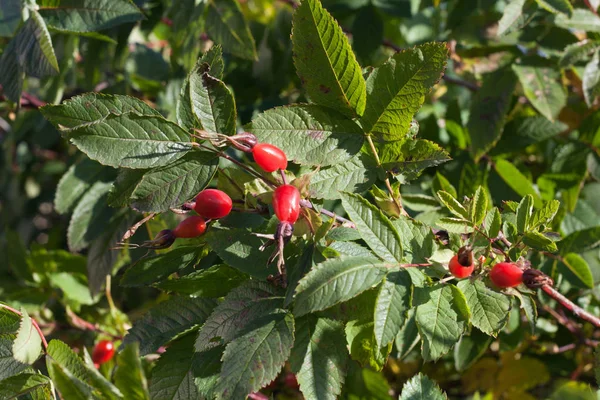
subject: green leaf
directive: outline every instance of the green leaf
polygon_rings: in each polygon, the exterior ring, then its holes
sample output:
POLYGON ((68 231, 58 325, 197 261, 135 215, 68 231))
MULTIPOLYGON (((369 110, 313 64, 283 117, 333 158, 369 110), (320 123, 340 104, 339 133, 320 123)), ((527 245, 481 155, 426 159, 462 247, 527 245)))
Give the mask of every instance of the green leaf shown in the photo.
POLYGON ((386 140, 396 140, 404 138, 409 130, 413 116, 423 104, 426 95, 436 83, 440 80, 445 69, 448 51, 444 43, 426 43, 413 48, 401 51, 392 56, 387 62, 373 71, 367 79, 367 106, 361 122, 366 132, 376 133, 386 140))
POLYGON ((360 151, 364 141, 364 136, 360 126, 342 115, 317 105, 298 105, 273 108, 262 113, 254 118, 248 129, 257 136, 259 142, 264 142, 272 144, 282 149, 290 160, 302 165, 321 166, 335 165, 349 160, 360 151))
POLYGON ((388 273, 380 288, 375 307, 374 316, 374 330, 376 339, 379 347, 384 347, 391 343, 396 337, 405 322, 407 312, 410 308, 411 304, 412 290, 412 284, 409 273, 405 270, 396 268, 391 270, 388 273))
POLYGON ((600 226, 594 227, 574 232, 563 239, 559 244, 560 254, 564 255, 571 252, 576 253, 582 253, 585 251, 593 249, 600 245, 600 226))
POLYGON ((405 322, 395 338, 395 347, 397 351, 396 357, 400 360, 404 359, 415 347, 420 340, 419 334, 415 318, 414 308, 410 308, 408 312, 405 322))
POLYGON ((495 337, 504 326, 508 320, 509 312, 511 308, 511 303, 510 298, 503 294, 491 290, 480 280, 461 280, 457 285, 464 295, 471 314, 471 324, 488 335, 495 337))
POLYGON ((214 153, 203 151, 193 151, 171 164, 145 172, 130 195, 130 204, 133 209, 142 212, 164 212, 172 208, 181 206, 185 202, 193 198, 210 183, 217 170, 219 159, 214 153))
POLYGON ((496 171, 508 186, 512 189, 519 195, 524 197, 529 194, 533 196, 534 206, 538 208, 542 206, 541 198, 534 188, 532 183, 509 161, 502 159, 496 159, 495 166, 496 171))
POLYGON ((419 373, 404 384, 399 400, 415 400, 419 399, 436 400, 447 400, 446 394, 440 389, 438 385, 425 375, 419 373))
POLYGON ((16 103, 20 101, 21 93, 23 85, 24 75, 23 68, 17 56, 18 49, 17 48, 18 36, 22 34, 23 30, 19 30, 17 34, 8 44, 5 48, 0 59, 0 84, 3 88, 3 93, 7 98, 9 100, 16 103))
POLYGON ((530 228, 534 229, 542 225, 551 224, 554 218, 560 207, 560 202, 557 200, 552 200, 547 202, 539 209, 535 210, 529 222, 530 228))
POLYGON ((222 259, 224 263, 230 266, 250 275, 255 278, 264 280, 269 275, 276 273, 276 267, 272 264, 269 265, 270 252, 260 250, 264 240, 258 237, 246 229, 217 229, 213 227, 204 237, 206 241, 212 249, 222 259))
POLYGON ((274 379, 282 368, 289 356, 294 343, 294 318, 290 313, 283 311, 266 316, 255 321, 248 333, 234 340, 228 344, 223 355, 223 364, 219 380, 216 389, 217 399, 238 399, 243 398, 249 394, 256 391, 274 379))
POLYGON ((564 256, 560 265, 564 265, 567 269, 568 273, 564 274, 568 277, 574 275, 573 279, 568 279, 571 283, 579 287, 592 289, 594 286, 594 279, 590 267, 584 258, 575 253, 569 253, 564 256))
POLYGON ((517 117, 508 122, 504 128, 501 139, 495 147, 492 152, 494 154, 513 153, 530 145, 541 142, 567 130, 568 126, 562 122, 558 121, 552 122, 543 116, 537 115, 532 117, 517 117))
POLYGON ((91 305, 95 303, 95 299, 91 295, 84 275, 74 274, 71 272, 61 272, 57 273, 49 274, 49 280, 52 285, 62 290, 64 299, 73 301, 79 304, 87 305, 91 305))
POLYGON ((24 308, 21 308, 22 315, 21 320, 20 327, 16 334, 16 337, 13 343, 12 352, 14 359, 25 364, 33 364, 40 356, 42 350, 41 339, 40 335, 33 325, 31 319, 24 308))
POLYGON ((141 319, 136 322, 125 337, 123 342, 125 345, 135 342, 139 342, 140 346, 140 352, 141 356, 154 352, 161 346, 188 331, 204 323, 218 303, 212 299, 181 297, 171 297, 170 299, 155 306, 141 319))
POLYGON ((583 75, 583 89, 585 101, 590 108, 600 93, 600 51, 596 51, 592 59, 586 66, 583 75))
POLYGON ((41 374, 27 373, 22 373, 0 381, 0 397, 6 399, 10 399, 24 396, 38 389, 48 389, 52 387, 51 379, 41 374))
POLYGON ((169 164, 184 156, 192 147, 187 133, 177 125, 161 117, 155 116, 142 116, 130 113, 121 115, 110 115, 94 124, 81 126, 69 132, 69 137, 72 143, 91 158, 109 166, 139 169, 158 167, 169 164))
POLYGON ((498 209, 499 208, 495 208, 488 213, 485 219, 484 225, 485 225, 487 233, 490 238, 496 238, 498 235, 502 226, 502 221, 500 213, 498 209))
POLYGON ((437 192, 441 190, 449 193, 452 197, 457 198, 458 194, 454 186, 449 182, 447 178, 442 175, 439 171, 436 171, 435 176, 432 182, 432 192, 434 196, 437 196, 437 192))
POLYGON ((194 382, 200 394, 208 399, 213 399, 215 396, 214 391, 217 384, 222 366, 221 358, 224 351, 225 346, 219 346, 200 352, 196 352, 195 355, 192 366, 192 372, 194 376, 194 382))
POLYGON ((344 207, 350 218, 355 224, 362 238, 373 251, 382 259, 389 262, 400 262, 403 257, 403 250, 399 234, 389 219, 376 207, 359 195, 346 192, 342 194, 342 202, 344 207))
POLYGON ((511 66, 519 79, 524 91, 526 97, 537 110, 550 121, 554 121, 562 109, 566 104, 567 98, 567 94, 560 81, 560 72, 554 67, 546 66, 539 63, 515 65, 511 66))
POLYGON ((589 56, 598 49, 600 48, 600 41, 588 39, 584 39, 584 40, 571 44, 565 47, 564 52, 559 62, 559 66, 563 68, 568 67, 577 63, 583 61, 587 60, 589 56))
POLYGON ((14 334, 0 334, 0 383, 1 380, 17 374, 22 371, 26 369, 28 365, 20 362, 14 358, 12 350, 13 350, 13 343, 15 336, 14 334))
POLYGON ((563 14, 556 15, 555 24, 559 27, 567 29, 571 29, 590 32, 600 32, 600 18, 589 10, 581 8, 573 9, 573 12, 570 18, 563 14))
POLYGON ((527 232, 523 238, 523 243, 531 247, 541 250, 550 252, 554 252, 558 251, 558 247, 554 241, 543 234, 535 231, 527 232))
POLYGON ((379 48, 382 44, 384 39, 384 22, 382 16, 372 4, 368 4, 358 10, 351 29, 352 35, 352 46, 357 57, 362 65, 373 65, 373 61, 377 54, 379 48))
POLYGON ((425 361, 433 361, 448 353, 461 337, 467 325, 469 318, 469 312, 464 295, 455 286, 447 284, 424 288, 415 287, 414 292, 413 303, 416 307, 416 321, 422 341, 422 354, 425 361))
POLYGON ((512 31, 520 25, 523 25, 523 23, 526 18, 526 16, 524 12, 524 8, 528 0, 511 0, 505 7, 502 17, 498 23, 497 35, 501 36, 512 31))
POLYGON ((224 51, 241 58, 252 60, 257 60, 257 54, 254 39, 249 28, 248 24, 237 0, 209 0, 207 5, 208 9, 205 22, 208 33, 212 40, 223 46, 224 51))
POLYGON ((78 163, 71 166, 67 172, 62 177, 57 186, 54 202, 55 210, 60 214, 65 214, 72 210, 85 192, 98 180, 104 180, 110 175, 110 171, 95 161, 85 158, 78 163))
POLYGON ((146 378, 139 354, 139 347, 137 343, 133 343, 128 345, 117 355, 116 368, 114 375, 115 384, 120 390, 127 400, 148 400, 149 396, 146 378))
POLYGON ((465 207, 453 197, 450 193, 443 191, 438 191, 437 194, 438 197, 442 203, 449 211, 460 219, 467 221, 471 220, 469 219, 469 213, 465 207))
POLYGON ((394 175, 401 175, 396 178, 404 183, 415 179, 420 176, 423 170, 430 167, 436 166, 451 160, 450 155, 441 147, 435 143, 427 140, 419 139, 407 138, 402 140, 393 142, 389 142, 380 147, 379 156, 382 167, 394 175))
POLYGON ((268 283, 256 281, 248 281, 248 282, 232 290, 214 310, 201 329, 196 342, 195 349, 199 351, 218 345, 225 344, 247 332, 247 326, 256 320, 280 311, 283 305, 284 298, 280 291, 268 283))
POLYGON ((435 238, 430 227, 417 221, 403 216, 401 216, 392 222, 396 228, 400 236, 403 249, 403 262, 410 263, 427 263, 437 248, 435 238))
POLYGON ((535 300, 530 296, 523 294, 515 296, 519 298, 520 303, 520 307, 524 312, 529 322, 531 334, 534 335, 536 327, 538 314, 537 312, 537 308, 535 300))
POLYGON ((506 115, 510 106, 512 95, 516 87, 517 82, 517 78, 513 72, 506 68, 501 68, 494 72, 485 75, 482 86, 473 97, 471 101, 470 115, 467 127, 471 140, 471 151, 476 161, 493 148, 500 138, 504 126, 506 115))
POLYGON ((365 110, 366 98, 366 85, 361 73, 361 69, 357 62, 346 37, 341 28, 329 13, 322 6, 319 0, 304 0, 294 12, 292 29, 293 57, 298 75, 309 96, 314 103, 332 108, 349 117, 361 116, 365 110))
POLYGON ((161 400, 182 399, 192 399, 199 398, 198 390, 194 382, 194 377, 192 373, 192 369, 194 356, 193 345, 194 339, 194 335, 188 335, 176 341, 167 348, 166 352, 162 354, 158 361, 152 370, 148 388, 151 399, 161 400))
POLYGON ((214 265, 207 269, 193 272, 176 279, 165 280, 157 283, 155 287, 167 291, 190 295, 197 297, 208 297, 217 298, 225 296, 232 289, 238 286, 249 279, 248 275, 226 265, 214 265))
POLYGON ((486 194, 483 188, 479 186, 476 191, 471 202, 469 210, 470 218, 471 222, 476 225, 480 225, 484 220, 486 216, 487 212, 488 204, 488 199, 486 194))
POLYGON ((93 398, 92 393, 92 389, 80 380, 74 377, 72 373, 69 370, 55 362, 51 358, 47 358, 46 361, 48 371, 54 385, 62 397, 75 400, 86 400, 93 398))
POLYGON ((24 50, 28 47, 27 52, 28 59, 24 65, 24 69, 27 74, 38 77, 42 77, 48 75, 55 75, 59 72, 59 68, 49 32, 45 21, 37 11, 31 11, 30 18, 26 23, 23 29, 36 38, 35 44, 22 42, 17 47, 24 50))
POLYGON ((236 104, 230 89, 226 86, 224 82, 214 77, 208 73, 209 66, 200 59, 201 64, 197 65, 193 72, 189 76, 189 85, 191 106, 192 110, 200 124, 201 128, 210 133, 220 133, 231 136, 235 134, 236 130, 236 104))
POLYGON ((129 113, 148 116, 160 116, 160 113, 149 106, 143 101, 133 97, 121 95, 110 95, 99 93, 87 93, 82 95, 73 97, 65 101, 59 105, 47 105, 40 108, 42 115, 52 123, 58 130, 67 131, 87 125, 94 124, 104 119, 110 115, 121 115, 129 113))
POLYGON ((377 178, 377 169, 371 158, 359 152, 358 155, 345 162, 326 168, 321 169, 311 176, 309 189, 311 198, 336 199, 340 199, 340 191, 346 191, 358 193, 363 192, 373 185, 377 178))
POLYGON ((378 262, 372 258, 354 257, 344 257, 328 260, 317 265, 300 281, 296 289, 294 313, 298 317, 314 311, 323 310, 332 306, 350 299, 378 284, 386 274, 386 268, 389 264, 378 262))
POLYGON ((533 207, 533 197, 530 195, 526 195, 521 201, 518 206, 516 212, 516 225, 519 233, 524 233, 528 231, 529 223, 530 219, 532 215, 533 207))
POLYGON ((563 14, 571 18, 573 11, 573 7, 569 1, 570 0, 536 0, 536 3, 542 8, 555 14, 563 14))
POLYGON ((473 232, 474 230, 473 226, 468 222, 463 219, 455 218, 445 217, 438 220, 435 224, 440 228, 452 233, 456 233, 465 234, 473 232))
POLYGON ((87 248, 93 240, 97 238, 104 231, 105 227, 106 221, 110 220, 115 211, 107 206, 107 196, 111 186, 110 182, 96 181, 84 195, 74 209, 70 222, 67 234, 68 246, 71 251, 76 252, 87 248))
POLYGON ((454 356, 455 366, 458 371, 464 371, 470 367, 488 350, 493 338, 476 329, 472 329, 470 335, 464 335, 455 347, 454 352, 454 356))
POLYGON ((8 0, 0 3, 0 37, 12 37, 15 31, 18 27, 21 21, 21 0, 8 0))
POLYGON ((125 23, 138 21, 144 17, 140 11, 132 2, 125 0, 43 0, 40 6, 39 11, 42 16, 51 27, 63 30, 77 32, 87 32, 103 30, 125 23))
POLYGON ((324 318, 318 318, 312 315, 297 319, 296 338, 290 358, 291 369, 296 375, 301 391, 305 398, 316 398, 326 400, 335 400, 340 394, 344 380, 349 357, 344 338, 344 327, 342 322, 324 318), (317 373, 317 371, 329 371, 325 374, 317 373))
POLYGON ((0 303, 0 335, 12 334, 16 334, 20 327, 21 323, 21 319, 19 315, 9 310, 1 305, 3 303, 0 303))

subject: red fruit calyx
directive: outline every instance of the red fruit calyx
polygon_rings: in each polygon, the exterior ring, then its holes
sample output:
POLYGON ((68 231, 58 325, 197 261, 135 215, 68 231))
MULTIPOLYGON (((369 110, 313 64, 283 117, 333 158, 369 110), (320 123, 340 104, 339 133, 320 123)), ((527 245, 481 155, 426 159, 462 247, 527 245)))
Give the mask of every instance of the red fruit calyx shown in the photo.
POLYGON ((282 222, 287 222, 291 224, 296 222, 300 213, 300 193, 298 189, 291 185, 282 185, 275 190, 273 196, 273 208, 278 219, 282 222))
POLYGON ((458 254, 453 257, 450 261, 448 265, 449 270, 451 274, 457 278, 465 278, 471 275, 475 267, 473 261, 472 252, 469 251, 471 257, 463 255, 465 254, 460 251, 464 249, 462 247, 458 254))
POLYGON ((279 169, 284 170, 287 168, 287 155, 280 149, 273 145, 265 143, 259 143, 252 148, 252 152, 255 162, 265 171, 270 173, 279 169))
POLYGON ((218 219, 227 216, 230 212, 232 208, 232 200, 225 192, 215 189, 206 189, 198 194, 195 200, 194 210, 201 216, 206 219, 218 219))
POLYGON ((107 362, 114 356, 115 350, 113 342, 106 340, 102 340, 96 344, 93 350, 92 356, 92 360, 96 366, 96 363, 98 366, 107 362))
POLYGON ((204 218, 200 216, 191 216, 180 222, 178 226, 173 230, 173 233, 176 238, 194 238, 200 236, 204 234, 206 230, 206 223, 204 218))
POLYGON ((517 286, 523 282, 523 270, 513 263, 507 262, 502 262, 495 265, 490 272, 490 278, 493 283, 500 288, 504 288, 513 287, 517 286))

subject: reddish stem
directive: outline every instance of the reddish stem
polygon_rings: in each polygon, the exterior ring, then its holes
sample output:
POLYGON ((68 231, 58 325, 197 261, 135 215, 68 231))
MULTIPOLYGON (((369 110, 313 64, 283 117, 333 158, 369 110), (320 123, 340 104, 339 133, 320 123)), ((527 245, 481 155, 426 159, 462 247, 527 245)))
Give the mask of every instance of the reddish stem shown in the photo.
POLYGON ((589 322, 593 324, 595 327, 600 328, 600 318, 596 317, 575 304, 570 300, 556 290, 556 289, 546 284, 540 287, 547 294, 576 316, 589 322))
MULTIPOLYGON (((37 331, 41 339, 43 345, 44 351, 45 352, 46 352, 48 345, 48 344, 45 337, 40 328, 36 320, 35 319, 30 317, 31 320, 34 327, 37 331)), ((22 317, 23 315, 21 312, 5 304, 0 304, 0 307, 2 307, 22 317)))

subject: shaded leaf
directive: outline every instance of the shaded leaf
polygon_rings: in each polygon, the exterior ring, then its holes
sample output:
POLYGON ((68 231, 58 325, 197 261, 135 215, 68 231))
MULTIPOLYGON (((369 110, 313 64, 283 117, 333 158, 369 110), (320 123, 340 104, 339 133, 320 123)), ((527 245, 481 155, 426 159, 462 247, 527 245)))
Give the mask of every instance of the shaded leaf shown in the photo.
POLYGON ((252 35, 247 22, 237 0, 208 0, 208 10, 206 16, 206 25, 209 36, 216 42, 223 46, 225 51, 241 58, 252 60, 257 60, 257 54, 254 39, 252 35))
POLYGON ((423 170, 430 167, 436 166, 451 160, 450 156, 442 147, 435 143, 427 140, 407 138, 403 140, 387 143, 380 148, 379 155, 382 167, 394 175, 400 175, 396 178, 402 182, 407 182, 415 179, 420 176, 423 170))
POLYGON ((441 400, 447 400, 446 394, 441 390, 437 384, 425 375, 419 373, 404 384, 399 400, 416 400, 420 399, 441 400))
POLYGON ((173 399, 190 399, 199 397, 198 390, 194 382, 194 377, 192 373, 192 369, 194 354, 193 349, 194 335, 186 335, 186 336, 172 343, 162 355, 152 370, 148 390, 150 395, 150 399, 162 400, 173 399))
POLYGON ((570 277, 569 281, 579 287, 592 289, 594 286, 594 279, 590 267, 583 257, 575 253, 568 253, 561 261, 563 262, 559 265, 564 265, 567 269, 568 273, 564 274, 570 277))
POLYGON ((374 331, 377 342, 380 347, 386 346, 394 340, 405 322, 407 312, 410 308, 411 304, 412 290, 412 283, 409 273, 403 269, 392 269, 387 275, 380 288, 375 307, 374 316, 374 331))
POLYGON ((212 76, 208 73, 209 68, 208 64, 204 63, 200 58, 199 63, 189 76, 189 95, 191 103, 191 108, 200 124, 201 128, 206 131, 212 133, 220 133, 231 136, 235 134, 236 124, 236 104, 230 89, 219 79, 212 76))
POLYGON ((529 64, 513 65, 512 67, 518 77, 527 98, 536 109, 544 116, 551 121, 555 120, 562 109, 566 104, 567 98, 567 94, 560 81, 560 72, 554 67, 533 63, 529 64))
POLYGON ((149 399, 148 387, 144 370, 141 361, 139 353, 139 345, 135 342, 124 347, 124 349, 118 353, 116 362, 117 366, 114 375, 115 384, 123 394, 127 400, 145 400, 149 399))
POLYGON ((506 323, 508 319, 511 303, 510 298, 503 294, 493 291, 485 286, 481 280, 461 280, 457 285, 464 295, 471 314, 471 323, 480 330, 490 336, 496 336, 506 323))

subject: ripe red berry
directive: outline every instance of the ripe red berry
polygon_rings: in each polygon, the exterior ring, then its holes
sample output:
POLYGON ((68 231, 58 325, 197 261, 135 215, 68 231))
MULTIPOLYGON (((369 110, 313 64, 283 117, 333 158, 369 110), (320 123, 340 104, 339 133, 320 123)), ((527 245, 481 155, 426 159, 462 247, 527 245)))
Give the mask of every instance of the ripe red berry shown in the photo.
POLYGON ((255 161, 265 172, 273 172, 279 169, 284 170, 287 168, 287 158, 285 153, 277 147, 273 145, 265 143, 259 143, 252 148, 252 153, 255 161))
POLYGON ((518 286, 519 284, 523 282, 523 270, 516 265, 512 263, 508 262, 503 262, 495 265, 492 269, 490 273, 490 278, 493 283, 497 286, 501 288, 505 288, 518 286))
POLYGON ((104 340, 97 343, 93 350, 92 359, 95 365, 97 364, 98 366, 107 362, 113 357, 115 350, 113 342, 106 340, 104 340))
POLYGON ((292 224, 296 222, 300 213, 300 193, 297 188, 291 185, 282 185, 275 189, 273 196, 273 208, 278 219, 282 222, 288 222, 292 224))
POLYGON ((203 217, 199 216, 191 216, 180 222, 178 226, 173 230, 173 233, 176 238, 192 238, 200 236, 205 233, 206 227, 206 223, 203 217))
POLYGON ((227 216, 230 212, 232 208, 232 200, 225 192, 215 189, 205 189, 196 196, 194 209, 198 214, 206 219, 218 219, 227 216))
POLYGON ((474 269, 474 264, 472 263, 469 265, 463 265, 459 260, 459 256, 455 255, 450 261, 448 265, 449 270, 451 274, 457 278, 465 278, 471 275, 474 269))

